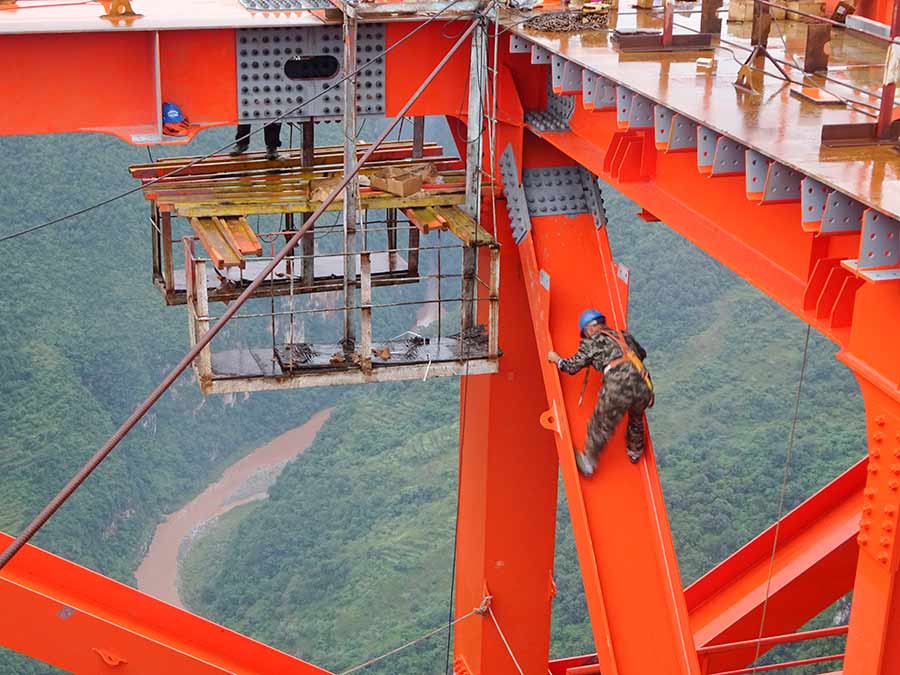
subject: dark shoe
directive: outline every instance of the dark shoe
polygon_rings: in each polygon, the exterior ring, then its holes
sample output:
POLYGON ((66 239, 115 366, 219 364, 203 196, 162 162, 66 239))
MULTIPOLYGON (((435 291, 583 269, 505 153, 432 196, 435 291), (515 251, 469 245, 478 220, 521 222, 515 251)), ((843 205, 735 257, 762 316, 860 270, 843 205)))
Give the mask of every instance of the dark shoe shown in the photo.
POLYGON ((633 453, 630 451, 627 452, 629 459, 632 464, 636 464, 641 458, 644 452, 637 453, 633 453))
POLYGON ((266 149, 266 159, 272 161, 280 159, 280 156, 278 152, 277 148, 271 147, 266 149))
POLYGON ((596 466, 595 460, 591 459, 586 453, 576 451, 575 456, 576 466, 581 474, 586 477, 590 477, 594 473, 596 466))
POLYGON ((237 157, 245 153, 249 148, 249 143, 246 144, 242 143, 237 143, 234 148, 229 154, 233 157, 237 157))

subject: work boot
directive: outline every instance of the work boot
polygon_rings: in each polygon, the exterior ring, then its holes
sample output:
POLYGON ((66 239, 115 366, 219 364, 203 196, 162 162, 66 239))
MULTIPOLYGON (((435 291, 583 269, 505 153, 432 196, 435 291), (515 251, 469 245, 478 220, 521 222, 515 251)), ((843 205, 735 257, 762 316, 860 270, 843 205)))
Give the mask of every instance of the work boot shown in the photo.
POLYGON ((244 141, 236 143, 229 155, 233 157, 237 157, 245 153, 249 148, 249 141, 243 142, 244 141))
POLYGON ((643 451, 638 452, 634 452, 628 449, 627 452, 629 459, 632 464, 636 464, 641 458, 643 454, 643 451))
POLYGON ((586 477, 590 477, 594 473, 596 466, 595 460, 590 457, 585 453, 576 451, 575 456, 576 466, 581 474, 586 477))
POLYGON ((266 159, 271 161, 276 160, 280 158, 277 147, 267 147, 266 154, 266 159))

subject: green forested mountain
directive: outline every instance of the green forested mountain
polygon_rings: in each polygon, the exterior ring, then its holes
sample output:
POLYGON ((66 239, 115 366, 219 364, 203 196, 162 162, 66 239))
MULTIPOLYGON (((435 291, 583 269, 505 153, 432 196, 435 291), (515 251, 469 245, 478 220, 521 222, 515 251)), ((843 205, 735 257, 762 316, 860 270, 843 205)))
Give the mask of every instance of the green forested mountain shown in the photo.
MULTIPOLYGON (((353 388, 339 392, 315 390, 203 400, 187 375, 36 539, 45 548, 129 583, 158 520, 193 497, 230 461, 330 404, 337 407, 313 446, 288 466, 266 500, 229 513, 189 552, 182 581, 183 593, 195 611, 329 668, 346 668, 440 624, 447 616, 455 501, 458 383, 450 380, 353 388)), ((691 581, 774 519, 805 326, 660 224, 648 224, 634 217, 636 206, 609 194, 610 232, 617 258, 632 267, 631 327, 648 349, 659 397, 650 419, 683 578, 691 581)), ((16 533, 97 447, 187 347, 184 309, 166 308, 149 282, 147 208, 136 194, 99 211, 0 246, 7 289, 0 301, 0 530, 16 533)), ((0 235, 133 186, 124 168, 147 154, 108 137, 0 138, 0 235)), ((791 507, 861 455, 864 436, 862 402, 850 373, 833 359, 834 345, 814 334, 788 493, 791 507)), ((553 649, 557 656, 591 649, 591 639, 564 500, 560 500, 553 649)), ((401 675, 442 674, 446 644, 443 636, 369 671, 401 675)), ((49 668, 0 652, 0 673, 46 673, 49 668)), ((217 148, 229 132, 207 133, 192 150, 217 148)))

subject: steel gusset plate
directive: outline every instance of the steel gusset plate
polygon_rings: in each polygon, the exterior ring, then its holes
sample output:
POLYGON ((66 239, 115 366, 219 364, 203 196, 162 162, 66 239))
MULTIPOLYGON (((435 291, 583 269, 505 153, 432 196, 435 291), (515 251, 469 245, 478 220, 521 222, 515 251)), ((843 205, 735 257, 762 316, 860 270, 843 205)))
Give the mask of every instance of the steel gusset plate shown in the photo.
POLYGON ((697 148, 697 131, 698 125, 694 122, 683 116, 676 113, 673 116, 670 135, 668 139, 668 143, 667 152, 683 151, 697 148))
POLYGON ((762 199, 762 203, 767 203, 799 201, 801 196, 800 189, 802 174, 779 163, 773 161, 769 167, 762 199))
POLYGON ((770 160, 761 153, 751 149, 747 149, 745 155, 745 180, 747 199, 761 199, 764 193, 765 183, 768 172, 770 160))
POLYGON ((822 221, 829 193, 829 188, 823 184, 809 177, 804 177, 801 181, 801 221, 804 223, 817 223, 822 221))
POLYGON ((588 206, 586 202, 580 167, 576 165, 550 167, 528 168, 523 171, 522 183, 529 214, 533 217, 567 215, 576 215, 588 212, 588 206))
POLYGON ((611 82, 605 78, 584 68, 582 79, 582 86, 583 104, 586 109, 593 110, 604 110, 611 109, 616 107, 616 86, 611 82))
POLYGON ((872 209, 866 209, 863 218, 859 265, 860 270, 884 267, 896 267, 898 263, 898 254, 900 254, 900 222, 872 209))
POLYGON ((597 177, 583 167, 579 167, 584 191, 585 202, 590 213, 593 215, 596 228, 599 229, 606 226, 608 222, 602 192, 597 177))
POLYGON ((745 157, 746 147, 724 136, 720 136, 717 141, 712 166, 711 175, 716 176, 738 175, 744 173, 745 167, 745 157))
POLYGON ((503 181, 503 190, 505 195, 512 233, 516 242, 520 243, 531 227, 530 217, 524 191, 519 182, 518 172, 511 144, 506 147, 499 160, 501 177, 503 181))
POLYGON ((531 43, 520 36, 515 34, 510 37, 509 48, 510 53, 531 53, 531 43))
POLYGON ((702 125, 697 125, 697 165, 701 173, 708 173, 712 170, 714 156, 719 135, 702 125))
POLYGON ((528 111, 525 115, 525 122, 538 131, 560 131, 569 129, 569 121, 574 112, 575 102, 574 96, 565 96, 554 93, 550 79, 548 77, 547 90, 547 107, 541 111, 528 111))
POLYGON ((824 210, 822 214, 820 232, 832 233, 843 232, 859 232, 862 227, 863 214, 866 209, 864 205, 854 199, 836 191, 830 191, 826 198, 824 210))
POLYGON ((616 106, 617 122, 620 127, 625 127, 628 122, 629 113, 631 105, 631 101, 634 95, 631 91, 626 88, 621 86, 616 86, 616 106))
POLYGON ((548 51, 536 45, 532 45, 531 50, 531 64, 549 64, 551 61, 551 53, 548 51))
POLYGON ((668 145, 671 133, 673 119, 675 114, 669 109, 661 105, 654 105, 654 137, 657 148, 662 149, 666 149, 668 145))
POLYGON ((634 94, 631 100, 628 115, 628 129, 652 128, 654 125, 654 115, 653 111, 654 105, 652 101, 638 94, 634 94))
POLYGON ((561 56, 553 54, 551 58, 551 72, 553 91, 559 94, 570 94, 582 92, 582 69, 575 64, 565 59, 561 56))

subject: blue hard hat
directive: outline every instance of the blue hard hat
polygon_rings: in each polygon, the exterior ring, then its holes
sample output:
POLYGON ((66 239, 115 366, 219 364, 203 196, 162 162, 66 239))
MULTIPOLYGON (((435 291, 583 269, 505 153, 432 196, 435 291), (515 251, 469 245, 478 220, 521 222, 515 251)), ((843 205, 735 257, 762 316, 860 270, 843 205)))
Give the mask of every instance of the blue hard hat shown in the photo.
POLYGON ((588 309, 583 311, 579 319, 579 332, 583 335, 585 327, 589 324, 595 321, 605 322, 605 315, 594 309, 588 309))
POLYGON ((184 115, 180 108, 176 103, 164 102, 162 106, 162 110, 163 124, 177 123, 184 121, 184 115))

